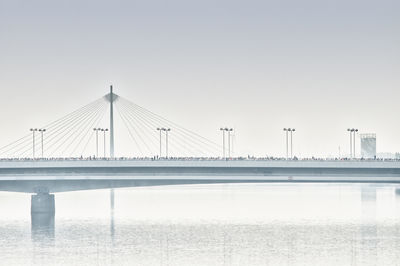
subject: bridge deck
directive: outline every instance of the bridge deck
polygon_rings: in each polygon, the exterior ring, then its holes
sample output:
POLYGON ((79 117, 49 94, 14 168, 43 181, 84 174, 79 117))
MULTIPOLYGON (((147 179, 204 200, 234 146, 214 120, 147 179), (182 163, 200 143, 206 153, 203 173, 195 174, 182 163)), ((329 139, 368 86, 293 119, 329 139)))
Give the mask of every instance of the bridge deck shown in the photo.
POLYGON ((380 183, 400 183, 400 162, 396 161, 387 162, 383 161, 277 161, 255 160, 235 160, 231 161, 217 160, 86 160, 62 160, 42 161, 0 161, 0 190, 7 191, 36 192, 44 189, 53 192, 120 187, 192 184, 229 183, 291 182, 357 182, 380 183))
POLYGON ((206 160, 208 159, 190 160, 175 160, 171 159, 167 160, 152 160, 148 159, 140 160, 71 160, 68 159, 64 160, 6 160, 0 161, 0 169, 13 168, 48 168, 71 167, 269 167, 292 168, 305 168, 309 167, 314 168, 400 168, 400 161, 356 160, 295 160, 291 161, 279 160, 206 160))

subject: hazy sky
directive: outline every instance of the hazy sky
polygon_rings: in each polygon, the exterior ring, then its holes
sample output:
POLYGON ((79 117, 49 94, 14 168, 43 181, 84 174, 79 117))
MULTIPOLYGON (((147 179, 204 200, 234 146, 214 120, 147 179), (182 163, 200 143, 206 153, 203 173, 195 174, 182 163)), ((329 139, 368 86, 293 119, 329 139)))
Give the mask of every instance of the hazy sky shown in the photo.
POLYGON ((30 127, 43 125, 107 93, 109 84, 114 84, 117 93, 148 109, 220 143, 219 127, 223 125, 236 127, 236 154, 284 155, 284 140, 283 127, 295 127, 295 153, 304 156, 337 155, 339 145, 344 153, 348 151, 347 127, 358 127, 360 131, 377 133, 377 151, 400 151, 400 89, 400 0, 369 0, 301 1, 296 0, 256 1, 215 0, 189 1, 87 1, 83 0, 47 1, 0 0, 0 81, 2 100, 0 116, 1 132, 0 145, 4 145, 27 133, 30 127))

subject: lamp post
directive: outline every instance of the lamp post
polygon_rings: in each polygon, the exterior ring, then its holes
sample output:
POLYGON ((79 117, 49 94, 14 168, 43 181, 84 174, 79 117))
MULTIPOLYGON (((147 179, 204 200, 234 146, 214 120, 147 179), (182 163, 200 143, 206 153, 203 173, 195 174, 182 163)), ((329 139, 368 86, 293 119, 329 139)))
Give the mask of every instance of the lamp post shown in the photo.
POLYGON ((348 128, 347 131, 349 132, 350 140, 350 158, 354 158, 356 157, 356 153, 355 148, 356 150, 355 140, 355 136, 356 134, 359 130, 355 128, 348 128))
POLYGON ((220 131, 222 131, 222 136, 223 136, 222 140, 223 146, 223 157, 225 160, 225 128, 222 128, 221 126, 220 131))
POLYGON ((223 140, 222 138, 223 146, 223 158, 226 159, 226 155, 225 140, 225 132, 227 132, 228 136, 228 158, 232 157, 231 156, 231 133, 233 130, 233 128, 227 128, 229 127, 222 128, 221 126, 220 131, 222 131, 223 140))
POLYGON ((290 132, 290 144, 291 142, 290 155, 291 159, 293 159, 293 132, 296 130, 293 128, 289 128, 286 130, 290 132))
POLYGON ((353 130, 349 128, 346 130, 349 132, 350 142, 350 157, 351 159, 353 155, 352 154, 352 134, 353 130))
POLYGON ((31 128, 30 130, 32 133, 33 142, 32 147, 33 147, 32 154, 33 159, 35 159, 35 132, 39 130, 36 128, 31 128))
POLYGON ((44 141, 43 136, 45 131, 47 130, 45 129, 38 129, 38 130, 41 134, 41 157, 44 158, 44 143, 43 145, 44 141))
POLYGON ((96 159, 98 156, 98 132, 102 130, 101 128, 95 128, 93 129, 96 133, 96 159))
POLYGON ((101 129, 102 133, 103 131, 104 137, 104 144, 103 142, 104 148, 103 146, 104 150, 103 148, 104 152, 104 158, 106 158, 106 133, 108 130, 108 128, 104 128, 106 129, 101 129))
POLYGON ((226 132, 227 130, 228 136, 228 158, 231 158, 231 133, 233 130, 233 128, 225 128, 226 132))
POLYGON ((159 151, 160 155, 159 155, 161 159, 162 152, 161 139, 161 134, 163 129, 161 128, 157 128, 157 131, 159 131, 159 138, 160 142, 159 147, 159 151))
POLYGON ((356 147, 355 140, 355 136, 358 131, 358 129, 353 129, 353 157, 356 158, 356 147))
POLYGON ((165 131, 166 137, 166 157, 168 160, 168 133, 172 130, 169 128, 162 128, 163 131, 165 131))
POLYGON ((283 128, 283 130, 286 134, 286 160, 288 160, 288 135, 289 129, 285 128, 283 128))

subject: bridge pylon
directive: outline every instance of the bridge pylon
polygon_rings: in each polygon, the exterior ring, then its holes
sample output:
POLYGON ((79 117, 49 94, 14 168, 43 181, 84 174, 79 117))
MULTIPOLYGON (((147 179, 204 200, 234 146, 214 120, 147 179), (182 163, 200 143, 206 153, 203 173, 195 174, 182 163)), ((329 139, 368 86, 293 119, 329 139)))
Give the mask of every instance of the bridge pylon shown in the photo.
POLYGON ((117 94, 113 93, 113 87, 114 86, 110 85, 110 93, 104 96, 104 97, 110 104, 110 112, 109 116, 110 128, 110 158, 114 158, 114 115, 114 103, 119 97, 117 94))
POLYGON ((32 235, 39 235, 44 232, 54 237, 55 205, 55 194, 49 194, 48 191, 37 191, 37 195, 31 195, 31 223, 32 235))

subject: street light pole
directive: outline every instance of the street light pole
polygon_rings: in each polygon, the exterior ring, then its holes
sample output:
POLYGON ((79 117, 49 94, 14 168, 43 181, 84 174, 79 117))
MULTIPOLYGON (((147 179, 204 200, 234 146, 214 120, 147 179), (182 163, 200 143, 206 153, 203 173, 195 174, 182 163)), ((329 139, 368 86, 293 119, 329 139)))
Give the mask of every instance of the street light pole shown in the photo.
POLYGON ((98 131, 101 131, 101 128, 95 128, 93 129, 96 133, 96 158, 98 158, 98 131))
POLYGON ((228 136, 228 157, 230 160, 231 156, 231 133, 233 130, 233 128, 225 128, 226 132, 227 130, 228 136))
POLYGON ((104 129, 102 129, 102 130, 104 134, 104 145, 103 143, 104 147, 104 158, 106 158, 106 132, 109 130, 106 128, 104 129))
POLYGON ((33 136, 33 147, 32 154, 34 160, 35 158, 35 132, 39 130, 36 128, 31 128, 30 131, 32 132, 33 136))
POLYGON ((286 135, 286 160, 288 160, 288 133, 289 129, 285 128, 282 130, 285 131, 286 135))
POLYGON ((161 140, 161 136, 162 128, 157 128, 157 129, 159 132, 159 138, 160 142, 159 145, 159 149, 160 151, 159 150, 160 155, 159 155, 161 159, 162 151, 161 140))
POLYGON ((41 129, 37 130, 41 133, 41 154, 42 152, 41 157, 44 158, 44 149, 43 138, 44 132, 47 130, 45 129, 41 129))
POLYGON ((352 158, 352 129, 348 128, 347 131, 349 132, 350 142, 350 158, 352 158))
POLYGON ((223 157, 225 160, 225 129, 224 128, 220 128, 220 131, 222 131, 222 136, 223 136, 222 140, 223 146, 223 157))
POLYGON ((164 130, 166 134, 166 157, 168 160, 168 132, 172 130, 169 128, 162 128, 163 132, 164 130))
POLYGON ((356 158, 356 149, 355 138, 356 134, 358 131, 358 129, 354 129, 353 136, 353 157, 356 158))
POLYGON ((293 127, 292 129, 290 128, 287 130, 290 131, 290 135, 291 149, 291 153, 290 151, 291 155, 291 159, 293 159, 293 135, 292 135, 295 130, 293 127))

